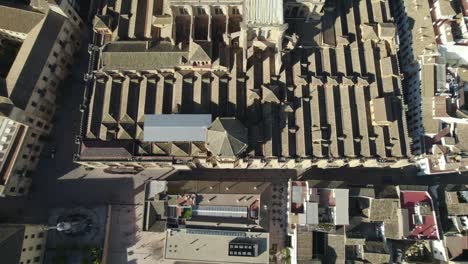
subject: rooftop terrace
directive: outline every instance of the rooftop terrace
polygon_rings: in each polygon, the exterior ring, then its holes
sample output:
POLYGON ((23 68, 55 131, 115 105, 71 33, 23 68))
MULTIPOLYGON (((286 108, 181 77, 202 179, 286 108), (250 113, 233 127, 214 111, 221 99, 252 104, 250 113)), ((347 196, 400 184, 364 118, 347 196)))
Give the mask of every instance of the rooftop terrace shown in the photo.
POLYGON ((437 222, 434 211, 433 206, 432 200, 427 192, 411 191, 405 191, 401 193, 401 208, 406 209, 408 213, 406 215, 408 223, 409 233, 405 235, 409 238, 418 239, 439 239, 439 235, 438 231, 437 222))
POLYGON ((187 229, 172 229, 167 231, 165 251, 165 258, 167 259, 196 261, 203 262, 242 263, 268 263, 269 259, 268 246, 268 241, 269 237, 268 233, 257 233, 233 231, 209 230, 187 229), (256 257, 240 256, 229 256, 229 242, 239 237, 248 237, 259 241, 259 255, 256 257))

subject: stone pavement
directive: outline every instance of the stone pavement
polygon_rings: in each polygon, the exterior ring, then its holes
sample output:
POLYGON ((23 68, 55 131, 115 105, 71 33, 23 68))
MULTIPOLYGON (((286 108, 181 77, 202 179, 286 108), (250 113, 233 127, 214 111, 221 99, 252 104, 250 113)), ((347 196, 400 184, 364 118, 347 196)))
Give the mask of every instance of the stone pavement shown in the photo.
POLYGON ((129 205, 112 205, 112 211, 110 231, 108 263, 136 263, 140 264, 167 263, 171 263, 163 260, 163 252, 165 240, 165 232, 157 233, 142 232, 143 213, 144 207, 140 205, 133 206, 129 205))

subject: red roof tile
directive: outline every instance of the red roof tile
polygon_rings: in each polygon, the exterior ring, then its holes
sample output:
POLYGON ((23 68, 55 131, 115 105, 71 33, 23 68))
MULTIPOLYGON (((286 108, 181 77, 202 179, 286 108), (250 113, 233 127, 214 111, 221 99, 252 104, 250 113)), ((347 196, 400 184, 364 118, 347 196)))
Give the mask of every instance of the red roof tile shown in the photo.
POLYGON ((437 224, 433 207, 432 199, 427 192, 413 191, 405 191, 401 193, 401 207, 408 210, 408 224, 409 234, 407 234, 407 238, 420 239, 439 239, 439 236, 437 224), (416 211, 420 210, 419 214, 423 223, 420 224, 415 223, 416 211), (428 213, 424 213, 422 209, 429 209, 428 213), (419 207, 419 209, 415 208, 419 207))

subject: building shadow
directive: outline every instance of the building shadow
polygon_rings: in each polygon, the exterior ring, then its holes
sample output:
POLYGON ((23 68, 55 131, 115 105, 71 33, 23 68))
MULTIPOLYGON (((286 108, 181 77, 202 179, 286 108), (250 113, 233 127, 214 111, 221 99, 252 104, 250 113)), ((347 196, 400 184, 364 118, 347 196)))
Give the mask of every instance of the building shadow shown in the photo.
POLYGON ((424 151, 423 140, 422 110, 421 85, 421 67, 414 55, 413 44, 414 43, 412 34, 415 23, 415 20, 407 15, 404 4, 402 0, 390 1, 389 3, 392 15, 395 19, 395 23, 397 27, 397 32, 399 39, 399 46, 398 55, 400 71, 403 75, 402 86, 404 102, 407 107, 406 116, 409 137, 412 139, 411 150, 414 155, 420 154, 424 151))
POLYGON ((135 185, 134 179, 129 177, 122 177, 120 178, 103 178, 95 179, 91 178, 75 179, 64 179, 56 183, 55 188, 56 192, 50 194, 51 198, 48 204, 48 208, 71 208, 79 206, 90 207, 100 205, 110 205, 110 221, 108 229, 108 244, 105 245, 104 252, 107 252, 107 263, 136 263, 137 260, 145 257, 140 254, 138 249, 151 245, 144 244, 142 233, 141 234, 144 214, 143 204, 135 200, 135 196, 140 195, 144 195, 145 187, 145 181, 135 185))
POLYGON ((165 180, 172 181, 182 181, 186 180, 201 181, 231 181, 254 182, 264 181, 267 182, 282 182, 287 181, 291 178, 295 178, 297 175, 297 171, 292 169, 197 169, 199 168, 186 171, 178 171, 165 178, 165 180))

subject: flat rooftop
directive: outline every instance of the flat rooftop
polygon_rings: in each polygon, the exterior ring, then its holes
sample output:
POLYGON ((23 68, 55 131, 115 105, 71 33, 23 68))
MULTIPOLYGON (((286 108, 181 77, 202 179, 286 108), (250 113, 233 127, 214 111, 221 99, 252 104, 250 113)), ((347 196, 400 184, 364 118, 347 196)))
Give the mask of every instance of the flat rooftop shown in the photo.
POLYGON ((436 217, 434 212, 432 200, 430 196, 427 192, 415 191, 402 191, 401 194, 401 207, 408 210, 407 221, 409 230, 409 234, 405 234, 410 238, 417 239, 439 239, 439 234, 436 217), (421 222, 416 222, 416 216, 418 213, 421 217, 421 222), (419 213, 416 211, 422 211, 419 213))
POLYGON ((241 206, 248 207, 257 200, 260 200, 260 195, 254 195, 232 194, 204 194, 202 193, 197 195, 197 197, 199 200, 198 205, 215 206, 241 206))
POLYGON ((168 259, 205 262, 206 263, 269 263, 269 252, 268 247, 269 233, 257 233, 233 231, 212 230, 190 229, 171 229, 167 231, 165 250, 165 258, 168 259), (238 237, 247 237, 255 239, 259 242, 259 254, 257 257, 233 256, 228 256, 229 242, 238 237))

